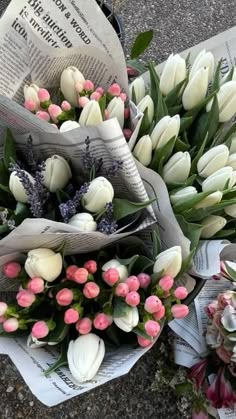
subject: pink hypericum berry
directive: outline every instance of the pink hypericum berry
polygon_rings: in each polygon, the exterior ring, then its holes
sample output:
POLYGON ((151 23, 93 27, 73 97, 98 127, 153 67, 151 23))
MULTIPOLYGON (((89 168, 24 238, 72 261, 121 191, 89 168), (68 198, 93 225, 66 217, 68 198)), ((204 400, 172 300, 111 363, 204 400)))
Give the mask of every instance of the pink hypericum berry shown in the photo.
POLYGON ((132 291, 128 293, 125 299, 126 303, 131 306, 133 307, 137 306, 140 302, 140 297, 139 293, 135 291, 132 291))
POLYGON ((123 102, 126 102, 127 98, 127 95, 125 93, 121 93, 119 96, 123 102))
POLYGON ((44 280, 42 278, 34 277, 36 278, 32 278, 27 284, 27 289, 33 293, 36 294, 38 294, 44 291, 44 280))
POLYGON ((176 304, 171 307, 171 312, 174 318, 179 319, 183 318, 187 316, 189 312, 189 307, 183 304, 176 304))
POLYGON ((90 274, 92 274, 96 273, 97 269, 97 265, 96 261, 92 260, 88 260, 90 261, 85 262, 83 266, 90 274))
POLYGON ((83 293, 86 298, 90 299, 95 298, 99 295, 100 291, 100 287, 94 282, 91 281, 86 283, 83 289, 83 293))
POLYGON ((84 89, 83 84, 79 82, 76 82, 75 85, 75 89, 77 93, 81 93, 84 89))
POLYGON ((3 328, 5 332, 13 332, 17 330, 19 325, 18 320, 14 318, 10 318, 6 320, 3 323, 3 328))
POLYGON ((163 291, 168 291, 173 287, 174 281, 173 277, 170 276, 170 275, 166 275, 160 279, 159 284, 159 285, 163 291))
POLYGON ((77 322, 79 318, 79 314, 77 310, 73 308, 70 308, 66 310, 64 314, 64 322, 67 324, 72 324, 77 322))
POLYGON ((121 94, 121 90, 120 86, 116 83, 115 83, 111 85, 108 90, 108 93, 113 96, 119 96, 121 94))
POLYGON ((129 108, 125 108, 124 111, 124 119, 127 120, 128 119, 130 115, 130 111, 129 108))
POLYGON ((151 282, 151 278, 148 274, 144 273, 141 273, 137 275, 138 281, 139 279, 140 286, 141 288, 146 289, 149 285, 151 282))
POLYGON ((39 111, 36 113, 36 117, 47 122, 51 121, 50 120, 50 114, 49 116, 48 112, 44 111, 39 111))
POLYGON ((71 105, 68 101, 64 100, 61 104, 61 109, 64 111, 70 111, 71 109, 71 105))
POLYGON ((87 281, 89 273, 87 270, 88 269, 82 268, 76 268, 78 269, 74 272, 73 279, 76 283, 83 284, 87 281))
POLYGON ((93 92, 90 96, 90 100, 92 100, 99 101, 101 97, 100 93, 96 92, 93 92))
POLYGON ((127 67, 127 73, 129 77, 137 77, 138 75, 138 71, 130 67, 127 67))
POLYGON ((57 105, 53 104, 52 104, 48 107, 48 111, 50 116, 52 120, 56 123, 58 122, 58 119, 57 118, 61 115, 62 111, 61 107, 57 105))
POLYGON ((102 87, 98 87, 98 89, 97 87, 95 91, 99 93, 100 93, 101 97, 104 93, 104 89, 102 87))
POLYGON ((73 300, 73 294, 72 290, 71 290, 67 288, 62 288, 56 295, 56 300, 58 304, 58 305, 62 306, 66 306, 70 305, 73 300))
POLYGON ((83 86, 84 90, 89 91, 94 90, 94 85, 92 81, 90 80, 86 80, 83 82, 83 86))
POLYGON ((17 277, 21 270, 21 265, 19 263, 13 262, 7 262, 9 263, 4 264, 2 269, 4 274, 7 278, 13 279, 17 277))
POLYGON ((161 301, 157 296, 152 295, 148 297, 145 302, 144 308, 147 312, 152 314, 153 313, 157 312, 162 306, 162 302, 161 301))
POLYGON ((89 103, 89 99, 87 97, 83 96, 79 98, 78 101, 79 106, 83 108, 89 103))
POLYGON ((0 316, 0 324, 4 323, 5 319, 6 320, 4 316, 2 316, 4 315, 0 316))
POLYGON ((84 335, 90 333, 90 332, 92 329, 92 322, 90 318, 86 317, 83 318, 78 320, 76 324, 76 329, 80 334, 84 335))
POLYGON ((49 332, 49 329, 47 325, 44 321, 38 321, 33 325, 31 333, 32 337, 39 339, 43 338, 47 336, 49 332))
POLYGON ((129 140, 131 137, 133 133, 134 132, 130 129, 124 128, 123 130, 123 134, 126 140, 129 140))
POLYGON ((36 298, 35 294, 34 294, 30 291, 26 290, 22 290, 18 292, 16 296, 17 302, 20 307, 22 307, 26 308, 31 306, 34 302, 36 298))
POLYGON ((26 101, 25 99, 24 105, 25 109, 26 109, 31 112, 34 112, 35 111, 37 106, 35 102, 33 100, 29 99, 27 99, 26 101))
POLYGON ((140 285, 140 283, 137 277, 133 275, 133 276, 128 277, 125 281, 125 282, 128 286, 129 287, 129 291, 137 291, 139 289, 140 285))
POLYGON ((165 306, 162 305, 158 311, 154 313, 153 314, 153 318, 156 320, 161 320, 165 315, 165 306))
POLYGON ((75 272, 78 268, 79 267, 75 265, 71 265, 67 267, 66 272, 66 278, 70 280, 73 280, 73 277, 75 272))
POLYGON ((159 334, 160 330, 160 326, 156 321, 152 320, 148 320, 144 325, 145 330, 148 336, 155 337, 159 334))
POLYGON ((117 269, 113 268, 109 268, 106 272, 103 272, 103 279, 108 285, 113 286, 119 279, 119 273, 117 269))
POLYGON ((0 302, 0 316, 3 316, 6 312, 8 308, 8 305, 4 302, 0 302))
POLYGON ((146 347, 151 345, 152 343, 152 341, 144 338, 140 336, 137 337, 138 344, 142 347, 146 347))
POLYGON ((49 90, 43 89, 45 88, 40 88, 38 91, 38 98, 40 102, 45 102, 50 100, 50 95, 48 91, 49 90))
POLYGON ((103 313, 98 313, 95 317, 93 321, 93 324, 96 329, 100 330, 104 330, 109 327, 112 323, 113 320, 112 317, 107 315, 103 313))
POLYGON ((180 299, 178 300, 182 300, 184 299, 188 296, 188 292, 186 288, 182 286, 179 287, 175 289, 174 294, 175 298, 180 299))
POLYGON ((126 297, 126 296, 129 292, 129 288, 127 284, 125 283, 119 283, 116 287, 115 291, 115 295, 121 297, 126 297))

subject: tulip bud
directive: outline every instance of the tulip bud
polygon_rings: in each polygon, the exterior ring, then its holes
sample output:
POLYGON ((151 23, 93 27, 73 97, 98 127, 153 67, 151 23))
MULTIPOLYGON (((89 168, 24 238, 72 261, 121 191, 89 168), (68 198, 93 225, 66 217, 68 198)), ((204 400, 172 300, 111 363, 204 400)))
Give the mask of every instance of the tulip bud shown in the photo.
POLYGON ((133 155, 145 166, 147 166, 151 163, 152 157, 152 143, 151 139, 149 135, 145 135, 139 139, 133 151, 133 155))
POLYGON ((52 120, 56 125, 59 121, 59 117, 63 114, 63 112, 60 106, 54 104, 50 104, 50 106, 48 108, 48 112, 52 120))
POLYGON ((73 130, 80 127, 79 123, 75 121, 69 121, 71 120, 63 122, 61 126, 60 127, 60 131, 61 133, 65 133, 65 132, 73 130))
POLYGON ((77 382, 81 383, 93 379, 97 372, 103 360, 105 353, 105 347, 104 342, 101 338, 94 334, 90 333, 88 334, 79 336, 75 341, 70 341, 67 354, 68 364, 71 373, 77 382))
POLYGON ((99 212, 105 208, 106 204, 112 202, 114 195, 114 190, 112 184, 105 178, 100 176, 91 181, 88 191, 83 195, 83 205, 85 209, 93 213, 99 212))
POLYGON ((182 183, 186 181, 189 176, 191 167, 191 158, 189 153, 187 152, 181 152, 181 151, 174 154, 163 167, 163 177, 164 181, 168 184, 177 182, 182 183))
POLYGON ((94 100, 90 100, 84 107, 82 111, 79 119, 79 123, 82 127, 85 126, 96 126, 103 122, 103 120, 100 107, 98 102, 94 100))
MULTIPOLYGON (((26 203, 28 202, 28 196, 24 187, 23 184, 20 179, 17 175, 15 171, 13 171, 10 176, 9 183, 9 188, 14 197, 17 202, 26 203)), ((22 177, 26 178, 28 184, 28 180, 31 184, 33 189, 35 181, 33 177, 26 171, 22 169, 22 177)))
POLYGON ((62 72, 60 82, 60 88, 62 93, 65 98, 72 106, 77 107, 78 105, 78 95, 75 86, 77 82, 82 83, 82 85, 85 80, 83 74, 75 67, 72 66, 67 68, 62 72))
POLYGON ((173 117, 167 116, 163 117, 156 125, 150 135, 152 142, 152 148, 154 149, 158 149, 162 147, 168 143, 170 139, 174 139, 178 136, 180 127, 180 119, 179 115, 174 115, 173 117))
POLYGON ((222 230, 225 225, 226 225, 227 221, 224 217, 214 215, 210 215, 204 219, 201 223, 202 227, 203 227, 201 233, 201 238, 207 239, 213 237, 218 231, 222 230))
POLYGON ((232 154, 236 153, 236 135, 233 135, 231 140, 230 151, 229 149, 230 154, 232 154))
POLYGON ((125 315, 121 317, 114 317, 114 322, 118 328, 122 330, 127 333, 131 332, 133 328, 134 328, 138 325, 139 321, 139 313, 137 307, 129 307, 128 309, 127 307, 126 315, 125 315))
POLYGON ((160 79, 160 89, 163 95, 165 96, 169 93, 181 82, 186 78, 187 71, 186 64, 185 60, 178 54, 171 54, 168 58, 166 62, 162 73, 160 79))
POLYGON ((230 205, 225 208, 224 211, 226 214, 233 218, 236 218, 236 204, 232 204, 234 205, 230 205))
POLYGON ((45 163, 45 168, 43 171, 43 183, 47 188, 50 192, 55 192, 59 189, 63 189, 67 184, 72 176, 71 170, 69 165, 66 160, 62 157, 58 155, 54 155, 46 160, 45 163))
POLYGON ((40 102, 38 96, 39 87, 35 84, 30 84, 32 85, 27 86, 29 85, 24 86, 24 95, 25 101, 31 101, 33 104, 34 102, 34 110, 37 111, 39 110, 40 106, 40 102))
POLYGON ((156 260, 153 268, 153 272, 156 273, 162 272, 164 276, 165 275, 169 275, 174 278, 176 277, 179 272, 181 268, 182 262, 182 258, 181 247, 179 246, 174 246, 160 253, 156 258, 156 260))
POLYGON ((79 107, 83 108, 90 102, 89 98, 85 97, 87 96, 83 96, 81 97, 80 97, 78 101, 79 107))
MULTIPOLYGON (((225 122, 230 121, 235 114, 236 112, 236 81, 229 81, 222 85, 219 90, 217 94, 217 97, 219 109, 219 122, 225 122)), ((211 109, 213 103, 213 99, 207 104, 206 109, 208 113, 211 109)))
POLYGON ((209 72, 208 68, 199 68, 193 76, 189 81, 183 93, 182 100, 183 106, 185 110, 190 110, 196 107, 201 101, 205 99, 207 93, 208 85, 209 72))
POLYGON ((229 166, 233 168, 233 170, 236 170, 236 153, 234 153, 230 155, 227 162, 227 166, 229 166))
POLYGON ((62 270, 62 257, 60 253, 56 253, 52 250, 43 248, 40 248, 29 251, 25 264, 25 269, 30 278, 39 277, 49 282, 54 281, 60 274, 62 270))
POLYGON ((94 92, 90 95, 90 99, 92 100, 99 101, 101 97, 101 96, 98 92, 94 92))
POLYGON ((197 195, 197 191, 195 187, 189 186, 190 187, 186 187, 170 195, 170 200, 173 205, 186 202, 187 200, 192 198, 197 195))
POLYGON ((146 88, 145 87, 145 83, 142 77, 138 77, 130 84, 129 89, 129 95, 132 101, 137 105, 145 96, 145 92, 146 88))
POLYGON ((75 271, 79 268, 78 267, 77 265, 71 265, 67 267, 66 270, 66 278, 70 280, 73 280, 74 275, 75 271))
POLYGON ((115 259, 113 259, 109 261, 102 266, 102 271, 105 272, 109 269, 111 268, 115 268, 118 272, 119 274, 119 280, 123 282, 129 276, 127 268, 125 265, 121 265, 119 261, 115 259))
POLYGON ((42 103, 50 101, 50 95, 47 89, 41 88, 38 91, 38 96, 40 103, 42 103))
POLYGON ((224 168, 218 170, 214 173, 205 179, 202 184, 202 188, 203 192, 208 192, 223 191, 226 187, 230 188, 234 185, 236 180, 234 174, 232 167, 226 166, 228 167, 222 167, 224 168))
POLYGON ((197 56, 193 64, 190 72, 189 79, 192 79, 193 77, 199 69, 203 68, 207 68, 208 70, 208 85, 212 80, 214 72, 214 64, 215 66, 214 58, 213 54, 210 52, 206 52, 206 50, 204 48, 197 56))
POLYGON ((17 278, 17 277, 21 270, 21 265, 19 263, 15 262, 7 262, 7 263, 3 265, 3 272, 6 277, 12 279, 17 278))
POLYGON ((202 177, 206 178, 217 171, 225 166, 228 160, 229 156, 229 151, 228 147, 223 144, 217 146, 212 148, 204 154, 203 155, 198 161, 197 166, 198 174, 202 177))
POLYGON ((209 195, 193 207, 197 209, 210 207, 214 205, 215 205, 221 201, 223 194, 222 196, 222 192, 218 191, 214 192, 209 195))
POLYGON ((124 103, 120 97, 114 97, 108 105, 107 110, 109 115, 109 119, 116 118, 117 118, 118 121, 121 128, 122 129, 123 129, 124 123, 124 103))
POLYGON ((89 232, 90 231, 96 231, 97 229, 97 224, 94 220, 93 216, 91 214, 87 213, 78 213, 71 217, 68 223, 68 224, 78 228, 81 231, 89 232))
POLYGON ((147 115, 149 123, 151 124, 153 120, 154 114, 154 104, 152 98, 149 96, 151 95, 146 95, 138 104, 137 106, 139 110, 139 111, 144 113, 147 108, 147 115))

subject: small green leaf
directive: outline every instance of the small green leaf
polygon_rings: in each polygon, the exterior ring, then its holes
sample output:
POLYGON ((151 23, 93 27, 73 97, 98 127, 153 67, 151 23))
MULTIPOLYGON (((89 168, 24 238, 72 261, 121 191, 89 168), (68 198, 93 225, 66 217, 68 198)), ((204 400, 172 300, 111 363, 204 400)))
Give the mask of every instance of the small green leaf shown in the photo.
POLYGON ((67 356, 68 344, 66 341, 61 347, 61 353, 58 360, 50 367, 46 370, 44 371, 44 375, 47 377, 53 372, 57 370, 57 369, 62 367, 63 366, 67 366, 68 364, 67 356))
POLYGON ((227 76, 225 79, 224 83, 229 82, 227 81, 232 81, 234 73, 235 67, 232 67, 227 76))
POLYGON ((226 229, 228 230, 224 229, 226 230, 222 230, 216 233, 214 236, 215 239, 220 239, 230 237, 234 235, 235 235, 236 231, 235 229, 226 229))
MULTIPOLYGON (((218 212, 223 210, 228 206, 235 204, 236 204, 236 198, 228 200, 223 200, 217 204, 214 205, 206 208, 192 209, 188 212, 183 214, 188 221, 200 221, 210 215, 218 212)), ((210 192, 206 194, 210 195, 210 192)), ((205 193, 200 193, 203 194, 205 193)))
POLYGON ((128 306, 122 298, 115 297, 113 300, 113 317, 117 318, 126 316, 128 314, 130 310, 130 306, 128 306))
POLYGON ((190 240, 191 244, 190 249, 191 247, 191 250, 196 249, 199 242, 202 229, 202 225, 187 222, 183 216, 181 215, 177 215, 176 217, 179 224, 185 236, 190 240))
POLYGON ((147 334, 144 330, 139 327, 136 327, 132 329, 132 333, 133 331, 136 335, 148 340, 152 341, 152 338, 148 335, 147 334))
POLYGON ((161 252, 161 241, 160 236, 154 229, 151 234, 152 234, 153 251, 153 258, 155 261, 156 256, 161 252))
POLYGON ((142 203, 142 202, 136 203, 138 202, 132 202, 126 199, 122 199, 116 198, 112 200, 113 206, 113 215, 115 220, 118 221, 123 218, 129 215, 134 214, 139 211, 146 208, 150 205, 156 200, 155 198, 148 201, 142 203))
POLYGON ((194 196, 189 198, 190 199, 186 198, 184 202, 176 203, 173 207, 174 212, 178 214, 183 213, 183 212, 193 208, 194 206, 200 202, 209 195, 212 193, 210 192, 201 192, 194 196))
POLYGON ((191 116, 187 116, 189 117, 182 117, 180 120, 180 133, 181 133, 190 127, 193 121, 193 117, 191 116))
POLYGON ((180 106, 176 106, 169 108, 168 106, 168 113, 170 117, 171 115, 171 117, 181 113, 183 107, 181 106, 183 105, 178 105, 180 106))
POLYGON ((192 160, 191 169, 191 173, 193 174, 197 172, 197 165, 198 161, 203 154, 205 149, 206 141, 207 143, 208 134, 206 134, 206 136, 203 141, 196 155, 192 160))
POLYGON ((140 56, 149 46, 153 38, 153 30, 148 30, 150 31, 143 32, 138 35, 135 40, 131 49, 131 51, 130 55, 131 59, 134 59, 140 56))
POLYGON ((48 334, 46 338, 40 339, 43 341, 51 342, 55 342, 59 343, 62 342, 68 333, 69 329, 69 327, 64 321, 64 312, 56 312, 58 313, 54 316, 54 320, 56 324, 56 327, 48 334))
POLYGON ((151 163, 149 167, 153 170, 157 172, 159 172, 160 166, 164 166, 163 165, 168 159, 171 155, 173 151, 175 144, 176 138, 174 137, 172 137, 163 147, 157 148, 155 150, 151 163))
POLYGON ((225 260, 224 265, 225 263, 226 270, 229 276, 230 276, 232 280, 236 281, 236 271, 231 268, 225 260))
POLYGON ((4 138, 3 157, 4 163, 7 170, 9 169, 9 166, 12 160, 15 160, 16 156, 16 153, 15 148, 13 135, 9 129, 7 129, 5 139, 4 138))
POLYGON ((168 184, 168 190, 173 192, 177 192, 178 190, 183 189, 183 188, 188 186, 192 186, 196 178, 196 175, 192 175, 183 183, 174 183, 168 184))
POLYGON ((149 258, 143 255, 140 255, 136 260, 132 267, 132 272, 134 272, 134 274, 138 274, 141 272, 145 272, 151 267, 153 267, 154 261, 149 258))
POLYGON ((144 112, 144 113, 140 127, 139 132, 139 137, 141 137, 149 132, 150 126, 150 120, 148 114, 148 108, 146 108, 144 112))
POLYGON ((158 101, 156 109, 154 112, 154 115, 155 123, 159 122, 162 118, 168 115, 168 110, 164 99, 160 90, 159 88, 158 91, 158 101))
POLYGON ((222 58, 218 63, 217 67, 216 68, 212 84, 211 91, 212 92, 213 92, 219 89, 220 85, 221 76, 221 72, 222 58))
POLYGON ((190 149, 190 145, 185 143, 186 142, 184 142, 179 138, 178 137, 175 143, 175 148, 174 146, 175 152, 181 151, 184 152, 189 150, 190 149))
POLYGON ((5 166, 4 161, 2 158, 0 161, 0 184, 5 185, 3 186, 8 186, 9 184, 9 179, 10 175, 8 170, 7 170, 5 166))
POLYGON ((100 107, 101 113, 104 120, 105 111, 106 107, 106 97, 104 94, 99 100, 98 102, 100 107))
POLYGON ((160 80, 155 68, 154 64, 152 62, 148 64, 148 66, 150 77, 150 95, 153 101, 154 105, 154 114, 156 113, 158 104, 158 95, 160 90, 159 87, 160 80))
POLYGON ((117 258, 118 262, 122 265, 128 266, 132 263, 134 263, 139 256, 140 255, 135 255, 129 258, 124 259, 120 258, 117 258))
MULTIPOLYGON (((179 100, 179 95, 186 82, 186 79, 184 79, 184 80, 177 84, 168 94, 165 98, 165 102, 168 109, 171 108, 172 108, 178 105, 180 106, 178 102, 179 100)), ((182 105, 181 106, 182 108, 182 105)))

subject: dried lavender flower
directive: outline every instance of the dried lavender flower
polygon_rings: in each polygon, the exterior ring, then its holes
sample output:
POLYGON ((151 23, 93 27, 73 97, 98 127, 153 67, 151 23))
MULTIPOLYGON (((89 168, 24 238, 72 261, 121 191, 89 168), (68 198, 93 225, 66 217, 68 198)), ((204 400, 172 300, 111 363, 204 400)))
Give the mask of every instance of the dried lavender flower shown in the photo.
POLYGON ((81 206, 81 201, 83 197, 83 195, 87 192, 89 187, 89 183, 84 183, 80 188, 75 194, 74 197, 66 202, 59 205, 59 209, 62 217, 65 223, 68 223, 70 218, 77 213, 77 211, 81 206))

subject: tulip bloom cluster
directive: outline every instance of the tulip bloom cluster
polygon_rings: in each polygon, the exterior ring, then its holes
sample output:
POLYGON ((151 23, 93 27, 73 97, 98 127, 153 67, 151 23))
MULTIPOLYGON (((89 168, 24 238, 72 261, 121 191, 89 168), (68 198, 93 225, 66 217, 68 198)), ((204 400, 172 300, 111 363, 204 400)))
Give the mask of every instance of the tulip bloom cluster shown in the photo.
MULTIPOLYGON (((95 126, 108 119, 116 118, 123 130, 125 121, 129 118, 129 108, 125 108, 125 104, 127 97, 118 84, 114 83, 105 91, 101 86, 95 87, 93 81, 84 79, 84 76, 76 67, 70 66, 63 71, 61 75, 60 86, 61 93, 65 99, 59 105, 52 103, 49 91, 34 84, 25 86, 24 91, 25 100, 24 105, 25 108, 36 115, 36 117, 50 123, 59 128, 62 133, 72 130, 81 126, 95 126)), ((123 132, 127 134, 127 130, 123 132)))
POLYGON ((125 334, 133 332, 133 336, 137 335, 137 343, 143 347, 150 346, 160 333, 165 320, 173 318, 181 319, 188 314, 188 307, 181 302, 188 296, 188 290, 182 286, 176 288, 174 278, 178 275, 182 264, 181 251, 180 247, 173 247, 159 254, 153 264, 152 273, 140 272, 135 275, 129 272, 129 267, 122 263, 122 260, 112 259, 100 265, 93 259, 86 260, 82 265, 70 264, 64 270, 62 255, 49 249, 40 248, 29 251, 24 266, 14 261, 6 263, 3 268, 3 272, 9 279, 18 278, 20 285, 15 302, 8 304, 0 301, 0 319, 3 329, 7 333, 19 332, 29 334, 28 345, 34 348, 49 344, 58 344, 68 335, 78 336, 75 341, 70 341, 68 349, 68 364, 72 374, 76 380, 80 382, 90 380, 96 374, 105 354, 105 345, 102 337, 98 337, 96 333, 105 337, 106 332, 111 326, 114 333, 119 330, 125 334), (93 361, 93 367, 83 371, 79 361, 80 357, 89 364, 93 361), (51 339, 51 332, 58 337, 57 341, 51 339))

